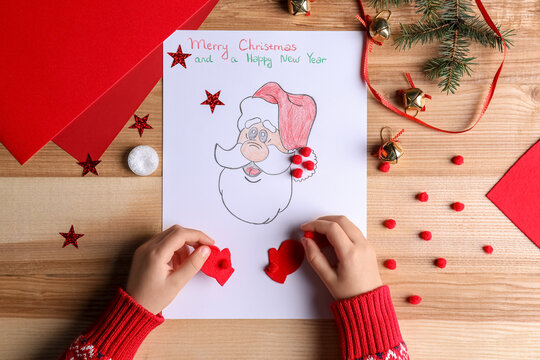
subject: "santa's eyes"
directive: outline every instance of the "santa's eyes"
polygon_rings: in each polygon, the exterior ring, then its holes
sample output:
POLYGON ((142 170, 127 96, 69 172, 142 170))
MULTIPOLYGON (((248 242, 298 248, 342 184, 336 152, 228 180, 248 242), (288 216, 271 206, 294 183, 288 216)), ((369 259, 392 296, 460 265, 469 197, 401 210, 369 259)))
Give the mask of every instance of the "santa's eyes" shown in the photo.
POLYGON ((266 130, 261 130, 259 133, 259 140, 264 143, 266 142, 268 138, 268 134, 266 130))
POLYGON ((250 129, 248 133, 248 137, 250 140, 254 140, 257 136, 258 132, 257 128, 254 127, 250 129))

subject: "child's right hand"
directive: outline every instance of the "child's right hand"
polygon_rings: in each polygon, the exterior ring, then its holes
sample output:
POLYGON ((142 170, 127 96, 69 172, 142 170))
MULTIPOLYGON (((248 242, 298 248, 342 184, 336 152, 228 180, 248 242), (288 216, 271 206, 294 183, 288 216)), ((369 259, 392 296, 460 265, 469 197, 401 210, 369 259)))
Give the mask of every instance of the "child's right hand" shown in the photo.
POLYGON ((360 230, 346 216, 326 216, 300 226, 302 230, 314 232, 325 235, 329 242, 333 246, 339 262, 335 268, 331 266, 327 259, 313 239, 303 237, 302 242, 309 262, 336 300, 347 299, 375 289, 383 285, 379 273, 375 251, 371 244, 367 241, 360 230))

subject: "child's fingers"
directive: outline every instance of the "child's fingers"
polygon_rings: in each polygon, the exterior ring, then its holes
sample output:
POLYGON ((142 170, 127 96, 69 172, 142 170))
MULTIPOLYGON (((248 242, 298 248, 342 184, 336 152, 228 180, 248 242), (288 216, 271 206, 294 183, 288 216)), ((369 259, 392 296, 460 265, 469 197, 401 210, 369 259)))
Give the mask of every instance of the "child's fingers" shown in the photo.
POLYGON ((325 235, 328 240, 335 250, 337 257, 341 260, 348 251, 352 248, 353 244, 351 240, 344 231, 338 223, 326 220, 316 220, 309 223, 304 224, 300 227, 304 231, 310 231, 319 233, 325 235))
POLYGON ((332 283, 336 276, 334 269, 330 265, 326 257, 314 241, 314 240, 304 237, 301 241, 304 247, 306 253, 306 257, 308 261, 312 267, 324 283, 328 285, 328 284, 332 283))
POLYGON ((319 218, 319 220, 323 220, 332 221, 338 223, 353 242, 356 243, 364 241, 367 241, 359 228, 351 221, 345 216, 341 215, 331 215, 329 216, 324 216, 319 218))
POLYGON ((215 241, 200 231, 175 225, 175 228, 169 235, 162 239, 158 246, 158 254, 163 257, 169 260, 176 251, 186 244, 195 247, 202 245, 213 245, 215 241))
POLYGON ((187 283, 202 267, 208 258, 211 252, 209 246, 199 246, 190 256, 186 258, 183 262, 169 277, 174 284, 179 290, 183 288, 187 283))

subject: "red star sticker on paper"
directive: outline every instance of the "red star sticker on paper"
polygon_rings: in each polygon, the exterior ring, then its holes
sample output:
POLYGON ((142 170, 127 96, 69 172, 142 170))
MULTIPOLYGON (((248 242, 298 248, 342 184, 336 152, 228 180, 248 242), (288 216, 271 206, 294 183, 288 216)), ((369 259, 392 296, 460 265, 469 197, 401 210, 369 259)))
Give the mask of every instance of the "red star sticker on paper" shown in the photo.
POLYGON ((96 166, 102 161, 98 160, 99 161, 93 161, 89 153, 87 156, 87 160, 84 162, 78 162, 78 166, 79 165, 84 168, 83 169, 82 176, 84 176, 89 172, 94 173, 92 174, 98 175, 98 173, 96 169, 96 166))
POLYGON ((62 247, 63 248, 70 244, 73 244, 77 249, 78 247, 77 239, 81 238, 85 234, 78 234, 74 232, 74 227, 72 224, 71 227, 68 233, 64 233, 60 232, 59 234, 63 236, 65 239, 64 243, 62 247))
POLYGON ((153 127, 148 124, 147 123, 149 117, 149 113, 147 115, 141 118, 136 115, 134 115, 135 121, 135 123, 128 128, 134 129, 138 129, 138 131, 141 138, 144 131, 144 129, 153 129, 153 127))
POLYGON ((182 65, 184 68, 188 68, 186 66, 185 59, 191 56, 193 54, 183 53, 181 46, 180 44, 176 53, 170 52, 167 53, 172 57, 173 57, 173 61, 171 67, 173 67, 178 64, 182 65))
POLYGON ((209 105, 212 113, 214 112, 216 106, 219 105, 225 105, 224 103, 219 100, 220 91, 212 95, 211 93, 206 90, 205 90, 207 98, 204 102, 201 103, 201 105, 209 105))

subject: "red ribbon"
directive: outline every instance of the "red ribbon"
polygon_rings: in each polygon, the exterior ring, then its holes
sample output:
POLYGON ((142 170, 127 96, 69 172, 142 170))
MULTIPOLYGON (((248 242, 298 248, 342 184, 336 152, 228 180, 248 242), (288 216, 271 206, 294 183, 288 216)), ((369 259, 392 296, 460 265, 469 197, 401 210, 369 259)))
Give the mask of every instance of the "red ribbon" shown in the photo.
POLYGON ((499 67, 494 76, 487 95, 486 94, 480 114, 474 123, 466 129, 458 131, 445 130, 429 124, 415 117, 408 114, 397 108, 379 92, 371 86, 368 73, 368 56, 372 51, 374 43, 382 45, 371 38, 369 34, 369 16, 365 14, 362 1, 358 0, 361 14, 356 17, 366 29, 367 33, 363 56, 362 57, 361 74, 368 87, 376 99, 387 108, 400 115, 422 125, 435 130, 446 133, 457 134, 466 132, 474 128, 478 123, 486 111, 494 94, 495 90, 507 53, 507 46, 501 34, 493 22, 482 3, 481 0, 475 0, 476 3, 485 21, 495 33, 499 36, 502 41, 504 50, 503 58, 499 67))

